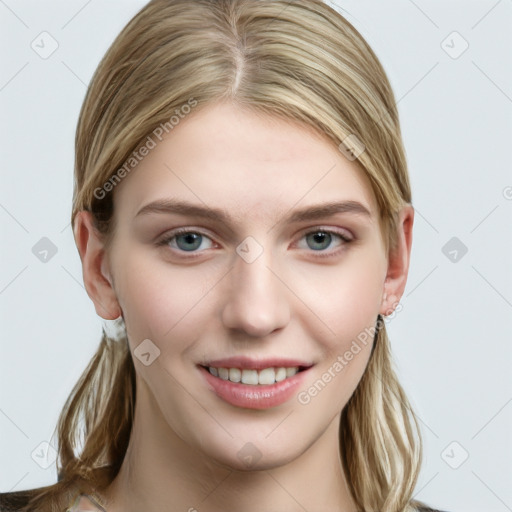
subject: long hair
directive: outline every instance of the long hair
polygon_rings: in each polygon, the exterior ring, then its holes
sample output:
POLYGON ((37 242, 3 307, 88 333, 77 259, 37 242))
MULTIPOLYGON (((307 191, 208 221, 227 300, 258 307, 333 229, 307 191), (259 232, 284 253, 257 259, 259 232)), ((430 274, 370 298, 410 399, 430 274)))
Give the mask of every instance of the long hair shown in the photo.
MULTIPOLYGON (((369 179, 378 204, 382 234, 387 251, 396 244, 398 210, 411 202, 411 191, 395 99, 385 71, 367 42, 342 15, 320 0, 152 0, 127 24, 104 56, 91 81, 80 114, 76 135, 75 183, 71 223, 81 209, 92 212, 96 227, 108 240, 114 231, 112 194, 117 182, 129 172, 136 172, 135 151, 164 133, 169 133, 183 117, 213 102, 226 101, 262 115, 275 116, 315 129, 342 150, 347 150, 347 140, 357 140, 365 146, 355 161, 369 179)), ((343 466, 353 498, 362 512, 411 512, 423 504, 411 499, 420 468, 422 448, 418 424, 394 371, 385 324, 379 314, 370 360, 361 380, 341 414, 339 437, 343 466)), ((111 483, 121 467, 131 434, 136 395, 134 366, 126 338, 113 340, 105 332, 97 352, 73 389, 58 420, 58 482, 35 497, 27 509, 61 512, 78 492, 99 492, 111 483)))

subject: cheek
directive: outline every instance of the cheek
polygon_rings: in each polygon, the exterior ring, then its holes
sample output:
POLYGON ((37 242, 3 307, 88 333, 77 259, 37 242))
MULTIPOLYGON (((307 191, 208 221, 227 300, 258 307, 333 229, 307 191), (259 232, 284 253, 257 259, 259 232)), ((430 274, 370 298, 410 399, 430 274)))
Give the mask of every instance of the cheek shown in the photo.
POLYGON ((314 375, 301 391, 297 400, 303 405, 309 405, 315 411, 329 410, 336 414, 342 409, 356 388, 365 370, 370 356, 376 329, 376 323, 382 295, 382 284, 385 278, 386 262, 380 247, 376 245, 367 247, 352 254, 336 267, 315 267, 315 275, 310 274, 301 280, 301 292, 308 296, 307 303, 322 322, 323 328, 318 329, 318 320, 315 328, 312 322, 308 328, 315 342, 323 348, 323 359, 314 375))
MULTIPOLYGON (((369 244, 364 248, 350 253, 336 266, 311 265, 301 271, 294 270, 293 282, 298 295, 314 314, 308 315, 311 319, 316 318, 317 333, 321 336, 322 344, 330 353, 334 352, 345 351, 347 345, 361 333, 375 324, 381 303, 385 274, 386 262, 377 245, 369 244)), ((313 330, 313 324, 309 324, 309 330, 313 330)), ((288 280, 293 279, 290 274, 288 280)))
POLYGON ((196 267, 184 268, 173 268, 170 264, 150 258, 142 252, 133 251, 129 258, 123 259, 116 277, 116 289, 123 312, 131 343, 135 346, 144 339, 150 339, 161 349, 172 346, 174 353, 185 349, 189 341, 199 332, 200 324, 197 320, 198 315, 205 314, 204 309, 208 302, 205 298, 212 277, 207 275, 196 267))

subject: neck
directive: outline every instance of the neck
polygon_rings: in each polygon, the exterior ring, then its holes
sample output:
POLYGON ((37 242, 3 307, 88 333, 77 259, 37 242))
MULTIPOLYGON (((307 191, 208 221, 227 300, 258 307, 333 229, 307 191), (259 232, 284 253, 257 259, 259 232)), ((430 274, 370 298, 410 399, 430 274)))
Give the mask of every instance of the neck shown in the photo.
POLYGON ((248 512, 267 510, 297 512, 306 510, 356 512, 356 506, 350 494, 340 459, 338 445, 339 413, 318 440, 299 456, 285 465, 256 471, 243 471, 231 469, 208 456, 186 443, 170 429, 146 387, 138 385, 134 422, 128 450, 118 475, 103 494, 106 512, 159 512, 163 511, 218 512, 229 510, 241 510, 248 512))

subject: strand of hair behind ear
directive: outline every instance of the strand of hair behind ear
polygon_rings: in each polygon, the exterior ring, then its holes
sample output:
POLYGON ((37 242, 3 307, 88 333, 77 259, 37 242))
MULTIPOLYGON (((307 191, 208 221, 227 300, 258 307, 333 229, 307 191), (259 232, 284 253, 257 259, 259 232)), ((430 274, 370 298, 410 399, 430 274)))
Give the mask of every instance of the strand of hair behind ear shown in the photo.
POLYGON ((422 445, 418 423, 393 368, 389 342, 385 327, 381 324, 374 343, 374 349, 365 372, 356 390, 342 412, 340 427, 340 449, 343 466, 348 476, 349 487, 360 510, 367 512, 413 512, 416 507, 427 506, 418 501, 410 501, 420 471, 422 455, 422 445))

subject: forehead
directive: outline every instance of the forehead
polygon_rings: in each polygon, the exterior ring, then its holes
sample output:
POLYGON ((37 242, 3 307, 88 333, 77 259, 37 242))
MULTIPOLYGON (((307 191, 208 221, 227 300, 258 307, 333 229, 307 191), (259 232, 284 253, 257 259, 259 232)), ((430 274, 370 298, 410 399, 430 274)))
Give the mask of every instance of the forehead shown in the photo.
POLYGON ((115 188, 116 211, 124 217, 133 217, 140 208, 149 202, 170 197, 178 197, 214 207, 222 207, 243 218, 249 211, 252 219, 259 216, 273 218, 279 212, 287 211, 295 205, 302 206, 331 201, 354 200, 362 203, 374 214, 375 203, 369 180, 355 161, 348 160, 338 149, 335 144, 309 127, 289 121, 248 111, 227 103, 206 106, 182 119, 161 141, 153 135, 154 146, 129 175, 115 188))

